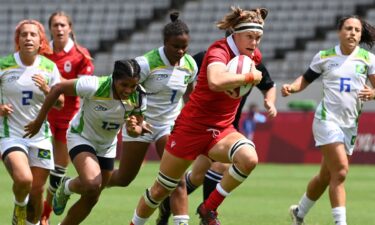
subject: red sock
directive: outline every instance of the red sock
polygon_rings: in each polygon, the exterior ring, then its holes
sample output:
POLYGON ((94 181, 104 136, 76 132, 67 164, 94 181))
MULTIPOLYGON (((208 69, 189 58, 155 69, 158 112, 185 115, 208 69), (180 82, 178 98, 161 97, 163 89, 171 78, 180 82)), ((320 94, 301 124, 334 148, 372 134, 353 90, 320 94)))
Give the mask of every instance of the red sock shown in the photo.
POLYGON ((226 197, 222 195, 216 190, 218 189, 215 189, 204 202, 205 207, 210 210, 216 211, 216 210, 223 201, 225 198, 226 197))
POLYGON ((47 201, 44 201, 43 211, 41 217, 46 217, 44 218, 49 219, 50 215, 52 211, 52 207, 50 205, 47 201))
POLYGON ((132 221, 131 221, 130 225, 134 225, 132 221))

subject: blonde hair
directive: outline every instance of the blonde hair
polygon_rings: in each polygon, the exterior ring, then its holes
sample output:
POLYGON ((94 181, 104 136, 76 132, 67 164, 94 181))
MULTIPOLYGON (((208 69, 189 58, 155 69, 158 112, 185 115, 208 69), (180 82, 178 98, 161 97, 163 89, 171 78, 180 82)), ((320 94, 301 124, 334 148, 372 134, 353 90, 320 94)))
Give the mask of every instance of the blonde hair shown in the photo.
POLYGON ((47 54, 51 54, 52 52, 52 50, 50 46, 49 47, 49 42, 46 35, 44 27, 41 23, 36 20, 30 19, 26 19, 28 20, 23 20, 18 23, 15 29, 15 35, 14 39, 15 45, 15 51, 19 51, 20 50, 19 41, 21 29, 22 26, 26 24, 32 24, 37 26, 38 28, 38 33, 40 37, 40 47, 38 51, 38 54, 44 55, 47 54))
POLYGON ((265 8, 255 8, 257 9, 244 10, 238 7, 232 6, 231 7, 231 12, 230 12, 223 17, 223 19, 217 22, 217 27, 222 30, 233 31, 234 27, 241 23, 257 23, 263 25, 264 25, 264 21, 268 14, 268 10, 265 8))

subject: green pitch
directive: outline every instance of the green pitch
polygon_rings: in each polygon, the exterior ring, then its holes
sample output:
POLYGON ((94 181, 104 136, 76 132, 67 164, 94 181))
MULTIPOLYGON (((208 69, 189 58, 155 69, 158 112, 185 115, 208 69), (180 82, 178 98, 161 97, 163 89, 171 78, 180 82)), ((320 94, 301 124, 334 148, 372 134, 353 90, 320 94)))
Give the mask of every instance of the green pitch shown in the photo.
MULTIPOLYGON (((260 164, 243 184, 228 197, 219 209, 219 217, 223 225, 290 225, 288 210, 289 206, 298 202, 300 197, 304 193, 308 180, 319 170, 318 165, 288 165, 260 164)), ((105 189, 98 203, 89 216, 82 224, 87 225, 125 225, 129 223, 137 203, 144 190, 152 184, 158 171, 158 164, 153 162, 147 162, 134 182, 128 188, 115 188, 105 189)), ((347 193, 347 212, 348 224, 359 225, 373 225, 375 220, 374 212, 375 204, 375 166, 351 166, 346 183, 347 193)), ((13 196, 11 190, 11 180, 2 162, 0 162, 0 187, 1 195, 0 202, 0 224, 10 224, 13 207, 13 196)), ((326 192, 310 212, 306 219, 307 225, 333 225, 330 206, 326 192)), ((190 224, 194 225, 199 224, 198 218, 195 214, 195 210, 202 198, 202 188, 195 191, 189 198, 190 224)), ((63 216, 52 215, 51 225, 57 225, 63 216)), ((78 195, 72 195, 67 208, 77 199, 78 195)), ((76 173, 74 169, 70 166, 68 174, 73 177, 76 173)), ((148 224, 155 224, 156 212, 148 224)), ((171 219, 169 224, 173 224, 171 219)))

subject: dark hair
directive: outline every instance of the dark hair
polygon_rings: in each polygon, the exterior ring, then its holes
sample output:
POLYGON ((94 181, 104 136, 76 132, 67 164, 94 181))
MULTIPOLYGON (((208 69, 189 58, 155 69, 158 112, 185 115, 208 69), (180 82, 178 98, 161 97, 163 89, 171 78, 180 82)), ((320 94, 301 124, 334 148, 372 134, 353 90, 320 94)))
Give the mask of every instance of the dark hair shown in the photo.
POLYGON ((178 19, 179 15, 179 11, 175 11, 171 13, 170 12, 170 16, 171 22, 166 25, 165 26, 163 30, 163 35, 164 41, 171 36, 176 36, 185 34, 189 34, 189 29, 188 27, 182 20, 178 19))
POLYGON ((114 67, 113 74, 112 73, 113 80, 117 80, 127 78, 140 78, 140 67, 138 63, 135 59, 128 59, 126 60, 119 60, 115 61, 114 67))
POLYGON ((362 28, 362 32, 361 39, 359 43, 361 44, 363 43, 372 48, 375 42, 375 28, 366 21, 359 16, 357 15, 349 15, 351 16, 346 16, 341 18, 338 20, 338 24, 337 26, 338 30, 341 30, 345 21, 352 18, 357 19, 361 22, 362 28))

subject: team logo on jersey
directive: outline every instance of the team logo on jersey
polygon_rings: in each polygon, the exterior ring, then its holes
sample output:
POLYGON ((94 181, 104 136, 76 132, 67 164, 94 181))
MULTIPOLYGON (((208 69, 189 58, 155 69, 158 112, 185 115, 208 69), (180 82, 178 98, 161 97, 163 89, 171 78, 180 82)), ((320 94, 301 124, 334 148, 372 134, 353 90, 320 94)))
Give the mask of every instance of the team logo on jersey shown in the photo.
POLYGON ((72 68, 72 63, 68 60, 69 61, 65 61, 64 66, 64 71, 68 73, 71 72, 72 68))
POLYGON ((367 74, 367 65, 356 65, 356 74, 361 75, 361 74, 363 75, 367 74))
POLYGON ((97 111, 105 111, 109 110, 105 107, 101 105, 96 105, 98 106, 95 106, 94 110, 97 111))
POLYGON ((160 81, 159 80, 167 79, 169 76, 168 74, 156 74, 157 78, 156 76, 156 80, 160 81))
POLYGON ((333 69, 339 66, 339 64, 337 63, 330 63, 327 68, 329 70, 333 69))
POLYGON ((38 152, 38 158, 45 159, 51 159, 51 152, 48 150, 43 149, 39 149, 38 152))
POLYGON ((20 75, 19 73, 12 71, 6 71, 2 74, 3 75, 1 76, 6 78, 2 81, 5 83, 10 83, 15 81, 19 79, 20 75))
POLYGON ((176 144, 175 140, 174 142, 173 140, 171 143, 171 148, 173 148, 176 144))

